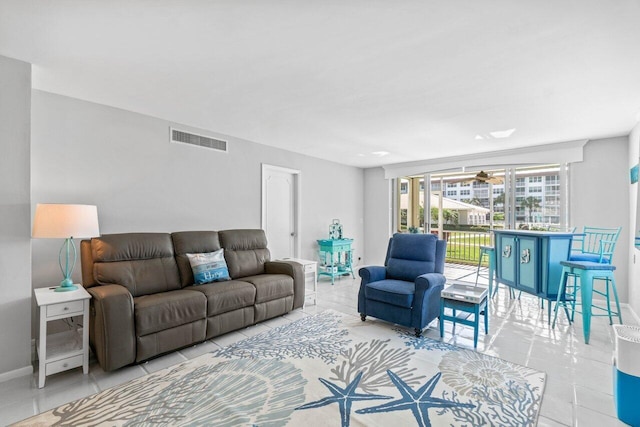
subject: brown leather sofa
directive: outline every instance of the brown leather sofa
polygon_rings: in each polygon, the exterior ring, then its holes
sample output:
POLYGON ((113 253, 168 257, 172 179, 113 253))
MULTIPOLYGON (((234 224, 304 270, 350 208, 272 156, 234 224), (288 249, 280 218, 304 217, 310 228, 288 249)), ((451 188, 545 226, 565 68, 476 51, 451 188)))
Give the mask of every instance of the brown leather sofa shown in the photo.
POLYGON ((286 313, 304 305, 304 272, 302 266, 293 262, 283 261, 271 262, 264 230, 226 230, 222 231, 193 231, 170 233, 131 233, 106 235, 81 242, 82 277, 84 285, 92 296, 90 315, 90 342, 102 369, 109 371, 212 338, 286 313), (224 254, 231 280, 198 285, 194 285, 193 273, 186 254, 212 252, 224 247, 224 254))

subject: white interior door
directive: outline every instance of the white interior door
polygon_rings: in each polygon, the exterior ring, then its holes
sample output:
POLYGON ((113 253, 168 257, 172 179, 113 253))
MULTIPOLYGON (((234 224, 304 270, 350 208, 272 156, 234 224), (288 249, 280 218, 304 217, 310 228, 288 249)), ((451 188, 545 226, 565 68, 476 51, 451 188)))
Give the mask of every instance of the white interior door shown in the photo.
POLYGON ((299 249, 299 209, 300 171, 296 170, 262 164, 262 227, 265 231, 272 259, 293 258, 298 257, 299 249))

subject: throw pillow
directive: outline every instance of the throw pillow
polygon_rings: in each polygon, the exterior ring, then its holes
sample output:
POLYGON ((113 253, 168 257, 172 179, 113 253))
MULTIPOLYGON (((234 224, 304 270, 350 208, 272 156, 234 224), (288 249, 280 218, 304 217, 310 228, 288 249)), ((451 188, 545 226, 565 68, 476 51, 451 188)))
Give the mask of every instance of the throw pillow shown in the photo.
POLYGON ((186 254, 189 260, 192 270, 195 284, 202 284, 220 281, 230 280, 228 269, 224 256, 223 249, 216 250, 217 251, 209 253, 186 254))

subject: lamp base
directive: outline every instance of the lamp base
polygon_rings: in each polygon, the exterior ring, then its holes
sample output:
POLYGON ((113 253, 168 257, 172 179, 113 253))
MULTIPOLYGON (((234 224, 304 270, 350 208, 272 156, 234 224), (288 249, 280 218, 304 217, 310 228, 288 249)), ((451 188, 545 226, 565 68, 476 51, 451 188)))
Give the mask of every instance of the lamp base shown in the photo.
POLYGON ((70 286, 60 286, 54 289, 54 292, 63 292, 72 291, 78 289, 78 286, 76 285, 72 285, 70 286))
POLYGON ((78 289, 78 286, 73 284, 72 280, 68 278, 67 278, 63 280, 62 280, 60 284, 61 285, 54 289, 55 292, 63 292, 72 291, 78 289))

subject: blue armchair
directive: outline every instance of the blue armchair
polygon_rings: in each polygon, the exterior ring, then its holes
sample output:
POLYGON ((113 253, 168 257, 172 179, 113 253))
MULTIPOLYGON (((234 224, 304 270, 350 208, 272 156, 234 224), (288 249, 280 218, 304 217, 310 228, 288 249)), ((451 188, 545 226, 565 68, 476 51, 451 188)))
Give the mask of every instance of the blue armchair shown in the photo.
POLYGON ((440 314, 440 294, 445 284, 444 265, 446 250, 446 241, 437 239, 433 234, 404 234, 396 233, 389 242, 384 266, 363 267, 359 271, 361 282, 358 299, 358 310, 363 321, 370 316, 414 329, 416 336, 420 336, 424 328, 440 314))

